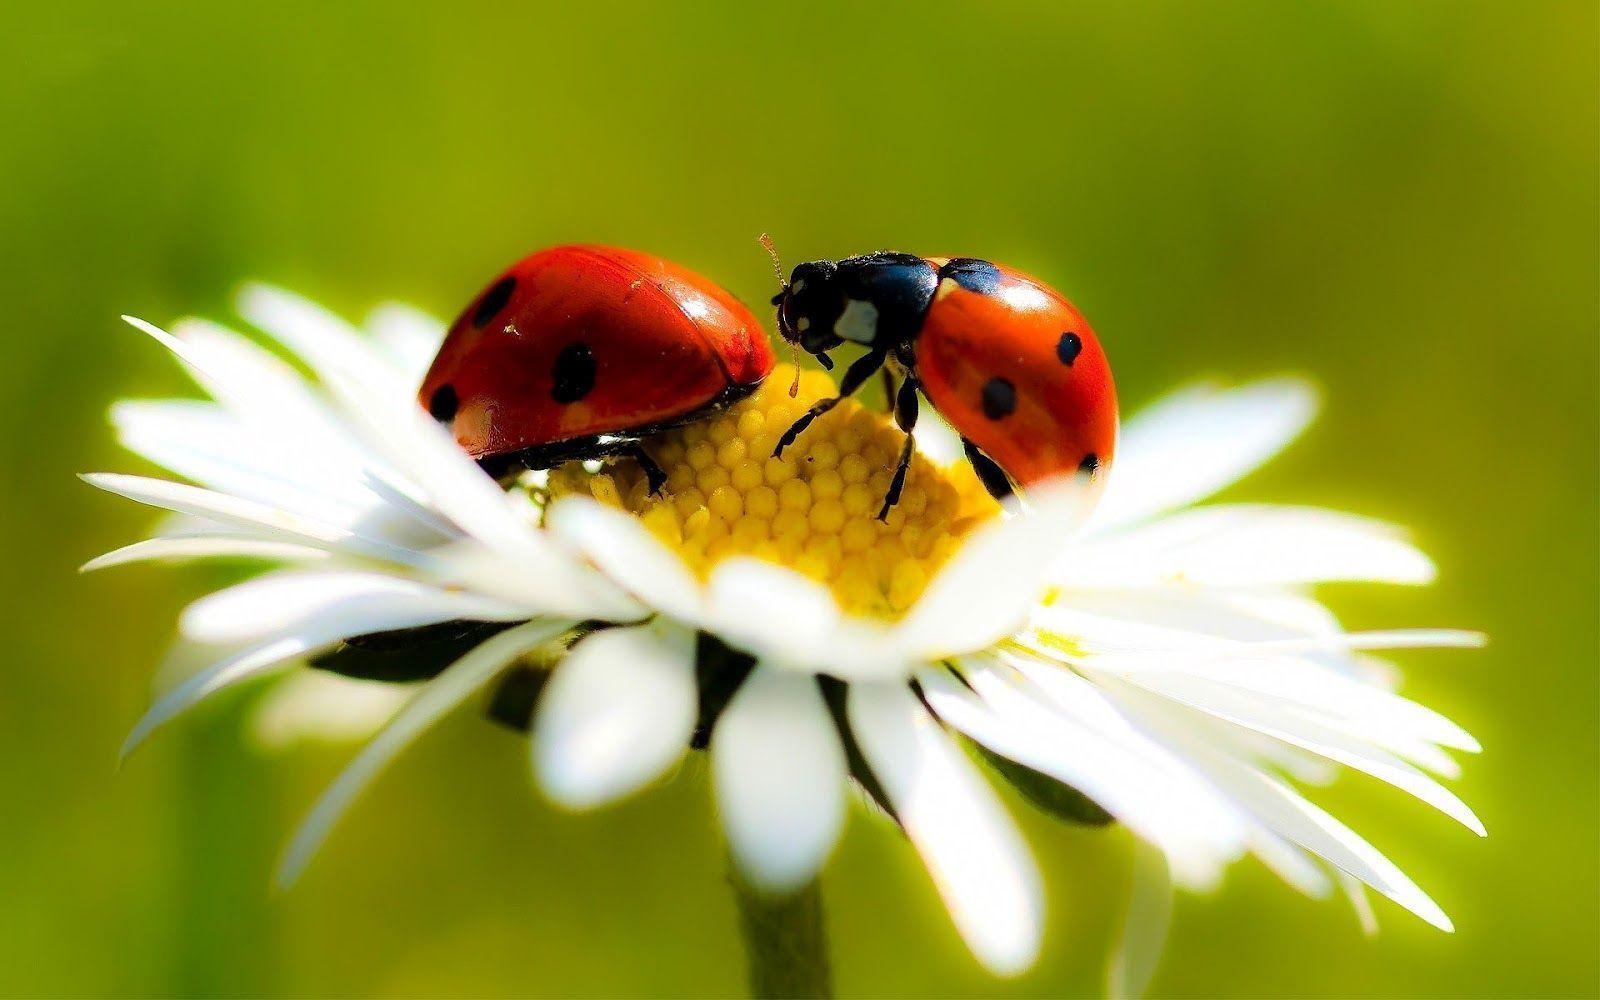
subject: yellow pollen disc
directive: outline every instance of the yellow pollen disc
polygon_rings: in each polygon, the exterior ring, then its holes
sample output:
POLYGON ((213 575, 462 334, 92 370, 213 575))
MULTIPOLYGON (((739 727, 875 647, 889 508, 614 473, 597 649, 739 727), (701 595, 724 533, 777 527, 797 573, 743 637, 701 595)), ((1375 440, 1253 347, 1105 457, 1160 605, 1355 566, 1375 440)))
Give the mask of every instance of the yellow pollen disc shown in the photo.
POLYGON ((790 567, 828 586, 846 610, 858 614, 894 619, 912 605, 967 532, 999 510, 965 461, 946 469, 915 453, 900 500, 884 521, 877 520, 904 437, 890 416, 848 398, 809 426, 778 458, 772 456, 778 439, 813 403, 838 393, 832 379, 818 371, 801 372, 797 396, 788 395, 796 370, 781 364, 751 396, 703 420, 647 439, 642 444, 668 477, 662 492, 651 497, 643 471, 632 458, 615 458, 594 473, 573 462, 550 471, 548 485, 551 498, 580 493, 636 515, 655 536, 682 555, 702 578, 720 560, 737 555, 755 557, 790 567))

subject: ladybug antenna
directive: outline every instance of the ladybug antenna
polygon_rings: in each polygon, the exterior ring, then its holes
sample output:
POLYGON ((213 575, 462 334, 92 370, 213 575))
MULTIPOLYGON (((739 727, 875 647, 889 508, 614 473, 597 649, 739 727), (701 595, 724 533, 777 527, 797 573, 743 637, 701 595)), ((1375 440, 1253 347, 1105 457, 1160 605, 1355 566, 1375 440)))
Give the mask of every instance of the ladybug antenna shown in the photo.
MULTIPOLYGON (((780 285, 780 291, 772 300, 772 305, 779 305, 787 293, 788 284, 785 279, 779 255, 770 234, 763 233, 757 238, 767 253, 771 261, 775 277, 780 285)), ((795 374, 788 391, 790 398, 797 398, 800 381, 800 366, 798 349, 795 341, 785 334, 784 339, 787 344, 795 374)), ((779 320, 780 332, 782 332, 782 315, 780 309, 779 320)))
POLYGON ((758 240, 769 256, 773 267, 775 276, 780 286, 786 289, 787 285, 784 275, 779 256, 774 243, 770 235, 766 233, 761 233, 758 240))

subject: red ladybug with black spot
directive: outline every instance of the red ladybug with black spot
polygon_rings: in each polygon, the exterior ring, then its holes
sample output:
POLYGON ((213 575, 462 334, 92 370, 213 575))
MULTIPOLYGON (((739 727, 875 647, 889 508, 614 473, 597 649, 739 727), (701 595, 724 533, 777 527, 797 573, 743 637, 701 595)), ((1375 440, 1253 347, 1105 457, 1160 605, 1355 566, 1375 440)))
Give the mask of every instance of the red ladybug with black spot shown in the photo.
POLYGON ((909 466, 920 390, 961 435, 966 452, 987 489, 997 498, 1052 477, 1077 473, 1100 489, 1114 454, 1118 425, 1115 389, 1109 364, 1095 334, 1080 312, 1061 293, 1020 272, 975 258, 924 258, 905 253, 879 252, 836 261, 822 260, 799 264, 774 300, 782 336, 833 367, 827 352, 848 342, 864 347, 867 352, 848 367, 840 383, 840 397, 819 402, 790 427, 777 444, 778 455, 810 424, 888 364, 904 377, 894 397, 897 422, 908 436, 879 516, 884 517, 899 498, 909 466))
POLYGON ((701 418, 750 394, 772 370, 775 357, 758 320, 740 301, 702 276, 657 256, 613 247, 573 245, 539 251, 515 263, 485 289, 452 325, 420 388, 420 402, 490 474, 499 478, 519 467, 542 470, 572 460, 627 454, 640 462, 655 493, 666 478, 639 443, 643 437, 701 418))

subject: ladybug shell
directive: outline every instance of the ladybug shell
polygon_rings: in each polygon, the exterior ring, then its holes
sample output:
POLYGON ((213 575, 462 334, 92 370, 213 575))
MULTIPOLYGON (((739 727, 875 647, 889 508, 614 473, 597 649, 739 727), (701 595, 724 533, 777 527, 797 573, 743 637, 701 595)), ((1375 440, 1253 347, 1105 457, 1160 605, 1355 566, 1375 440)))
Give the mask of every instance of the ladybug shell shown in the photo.
MULTIPOLYGON (((1118 418, 1115 388, 1109 364, 1095 334, 1080 312, 1061 294, 1025 274, 1003 267, 984 264, 980 280, 942 277, 922 326, 916 348, 916 365, 924 393, 943 416, 1023 486, 1079 471, 1089 473, 1096 484, 1102 486, 1116 447, 1118 418)), ((943 258, 929 261, 943 267, 943 258)))
POLYGON ((663 259, 635 251, 599 246, 565 246, 539 251, 517 262, 475 299, 451 327, 421 387, 420 401, 435 417, 449 424, 458 443, 477 459, 598 435, 622 435, 680 422, 735 390, 759 383, 773 368, 774 356, 758 321, 742 303, 704 277, 663 259))

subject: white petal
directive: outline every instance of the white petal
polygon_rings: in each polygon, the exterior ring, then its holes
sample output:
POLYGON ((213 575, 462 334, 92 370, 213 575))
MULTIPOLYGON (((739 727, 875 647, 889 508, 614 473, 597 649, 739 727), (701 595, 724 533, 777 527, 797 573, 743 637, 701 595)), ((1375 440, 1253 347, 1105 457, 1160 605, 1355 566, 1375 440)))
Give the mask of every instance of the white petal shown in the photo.
POLYGON ((1476 753, 1482 747, 1470 733, 1440 713, 1379 687, 1324 670, 1315 661, 1291 657, 1238 657, 1233 659, 1169 657, 1165 665, 1175 671, 1243 689, 1310 709, 1356 732, 1407 743, 1424 741, 1476 753))
POLYGON ((361 379, 364 383, 396 397, 416 389, 390 357, 343 320, 314 303, 285 290, 259 283, 249 283, 240 290, 237 301, 239 313, 300 357, 325 380, 332 382, 330 375, 336 373, 361 379))
POLYGON ((320 669, 296 671, 280 681, 254 703, 247 725, 252 742, 262 750, 278 753, 304 741, 352 742, 367 739, 386 723, 414 693, 417 685, 352 679, 320 669))
POLYGON ((470 538, 429 552, 435 564, 432 576, 443 584, 509 604, 542 610, 546 614, 606 621, 637 621, 647 615, 647 609, 619 590, 608 578, 552 547, 548 538, 536 538, 533 551, 521 545, 495 547, 470 538))
POLYGON ((462 537, 462 532, 454 525, 446 521, 427 504, 424 496, 414 492, 412 487, 397 477, 393 477, 383 468, 368 464, 362 470, 362 485, 386 504, 410 518, 433 533, 437 540, 454 540, 462 537))
POLYGON ((703 626, 730 644, 759 658, 771 668, 810 673, 827 673, 844 680, 904 679, 915 665, 915 654, 907 650, 896 633, 872 620, 843 614, 829 589, 792 570, 757 558, 731 557, 718 562, 707 583, 706 611, 703 626))
POLYGON ((305 358, 345 405, 348 417, 359 426, 364 436, 410 483, 425 491, 433 507, 461 528, 491 545, 507 549, 517 546, 531 562, 551 561, 548 546, 514 510, 513 501, 462 451, 447 431, 426 415, 416 398, 416 388, 383 352, 339 318, 295 295, 263 285, 248 285, 240 294, 240 312, 305 358))
POLYGON ((83 565, 79 571, 86 572, 143 561, 240 557, 290 561, 318 561, 326 559, 329 554, 326 550, 269 539, 255 538, 244 535, 214 534, 189 535, 156 537, 129 544, 93 559, 83 565))
POLYGON ((682 756, 691 737, 697 713, 693 634, 678 627, 655 625, 606 629, 582 639, 556 668, 538 702, 533 737, 534 764, 542 786, 552 800, 571 809, 593 808, 634 792, 659 776, 682 756))
POLYGON ((814 678, 761 668, 757 666, 717 721, 710 748, 717 799, 733 856, 747 880, 758 889, 777 894, 791 893, 805 885, 820 869, 836 841, 844 818, 846 763, 838 735, 814 678))
POLYGON ((245 639, 316 623, 320 629, 351 635, 437 623, 456 619, 513 620, 533 617, 538 611, 464 594, 452 593, 417 582, 382 574, 349 570, 282 571, 253 578, 195 601, 183 612, 179 625, 186 636, 202 641, 223 642, 245 639))
POLYGON ((972 534, 936 576, 898 628, 898 640, 907 649, 932 660, 982 648, 1018 629, 1045 587, 1046 576, 1068 538, 1078 529, 1090 499, 1080 484, 1071 479, 1046 484, 1030 492, 1027 512, 990 522, 972 534))
MULTIPOLYGON (((349 417, 404 479, 409 495, 426 498, 427 506, 485 545, 521 563, 530 579, 552 577, 550 588, 552 599, 562 591, 561 581, 553 578, 572 572, 573 562, 547 535, 529 524, 523 502, 507 494, 461 449, 447 431, 427 415, 410 392, 398 397, 370 384, 370 380, 335 366, 324 373, 347 403, 349 417)), ((603 618, 613 613, 603 600, 586 615, 603 618)))
POLYGON ((559 622, 530 622, 494 636, 463 656, 428 683, 353 760, 320 798, 297 831, 281 859, 274 881, 280 886, 292 884, 353 800, 410 742, 494 678, 504 667, 522 653, 561 633, 573 623, 559 622))
POLYGON ((1207 885, 1217 880, 1223 862, 1241 852, 1241 827, 1223 800, 1198 774, 1113 714, 1102 696, 1080 678, 1062 671, 1050 692, 1076 714, 1052 710, 1030 696, 1027 684, 977 660, 962 660, 962 670, 976 694, 936 668, 919 673, 928 702, 944 721, 1001 755, 1077 788, 1142 836, 1160 844, 1180 863, 1187 885, 1207 885))
POLYGON ((326 421, 326 412, 314 400, 304 380, 291 367, 232 331, 200 320, 182 320, 172 334, 135 317, 122 316, 126 322, 155 339, 183 361, 200 385, 215 399, 241 418, 298 422, 314 417, 319 421, 326 421))
POLYGON ((1165 857, 1159 849, 1141 840, 1136 840, 1132 860, 1130 899, 1108 973, 1107 992, 1111 998, 1136 998, 1144 995, 1153 977, 1164 947, 1170 925, 1173 900, 1172 886, 1165 857))
POLYGON ((1136 521, 1195 502, 1234 482, 1274 456, 1303 430, 1315 414, 1317 398, 1314 388, 1300 380, 1275 379, 1224 392, 1202 386, 1182 391, 1141 411, 1124 424, 1104 496, 1089 528, 1096 532, 1136 521))
POLYGON ((1263 505, 1218 505, 1188 510, 1118 534, 1097 537, 1076 547, 1057 569, 1057 582, 1064 586, 1101 587, 1139 587, 1181 582, 1226 587, 1255 587, 1342 581, 1365 581, 1416 584, 1431 582, 1436 572, 1430 560, 1389 526, 1376 521, 1322 509, 1263 505))
POLYGON ((445 324, 433 316, 406 304, 391 302, 380 304, 369 313, 365 325, 399 370, 407 376, 409 384, 420 385, 445 336, 445 324))
POLYGON ((1020 643, 1039 649, 1052 658, 1062 658, 1097 670, 1129 675, 1179 674, 1217 682, 1286 701, 1334 718, 1351 731, 1406 743, 1422 740, 1473 752, 1480 748, 1476 740, 1452 721, 1369 680, 1359 660, 1346 655, 1353 649, 1384 647, 1477 646, 1483 637, 1475 633, 1446 630, 1405 630, 1365 633, 1330 632, 1301 639, 1234 642, 1195 632, 1085 614, 1057 605, 1036 613, 1037 633, 1019 636, 1020 643))
POLYGON ((1353 875, 1439 929, 1451 932, 1454 927, 1442 910, 1391 862, 1357 834, 1280 782, 1261 774, 1239 769, 1232 791, 1251 806, 1278 833, 1353 875))
POLYGON ((1087 589, 1066 591, 1055 598, 1053 604, 1079 613, 1244 641, 1254 641, 1328 634, 1340 631, 1338 621, 1324 606, 1309 597, 1282 591, 1244 591, 1197 587, 1178 583, 1128 590, 1087 589))
POLYGON ((128 400, 115 403, 110 414, 122 445, 167 469, 207 487, 277 507, 286 508, 336 524, 349 523, 375 505, 375 498, 353 482, 327 477, 304 461, 304 452, 291 441, 248 428, 216 404, 195 400, 146 401, 128 400))
POLYGON ((1358 921, 1364 935, 1370 938, 1375 937, 1379 930, 1377 919, 1362 882, 1349 874, 1341 871, 1339 875, 1340 886, 1345 893, 1356 913, 1358 921))
POLYGON ((184 361, 201 385, 253 434, 293 443, 299 466, 315 469, 318 475, 298 477, 308 483, 343 484, 351 480, 363 464, 375 460, 298 372, 268 352, 234 332, 206 321, 187 319, 177 322, 172 335, 140 320, 124 317, 129 323, 161 342, 184 361))
POLYGON ((1359 738, 1342 733, 1306 713, 1257 695, 1173 674, 1123 674, 1124 680, 1229 722, 1281 740, 1369 774, 1407 792, 1445 813, 1481 836, 1486 834, 1480 819, 1458 797, 1420 771, 1359 738))
POLYGON ((1205 771, 1241 808, 1246 809, 1273 832, 1356 877, 1436 927, 1450 932, 1454 927, 1440 908, 1392 863, 1366 841, 1278 779, 1220 753, 1204 741, 1197 739, 1180 718, 1186 711, 1120 682, 1112 682, 1108 690, 1118 703, 1138 717, 1160 727, 1164 738, 1171 740, 1190 761, 1205 771))
POLYGON ((1309 897, 1319 899, 1325 898, 1332 892, 1332 883, 1325 868, 1304 850, 1286 840, 1252 817, 1252 826, 1246 837, 1251 851, 1272 871, 1292 887, 1309 897))
POLYGON ((80 477, 89 484, 138 502, 291 542, 354 553, 405 564, 417 564, 420 557, 413 551, 372 538, 367 538, 343 528, 266 505, 193 486, 140 476, 99 473, 89 473, 80 477))
POLYGON ((1254 654, 1296 654, 1329 649, 1352 650, 1380 650, 1434 648, 1481 648, 1488 643, 1484 633, 1470 630, 1417 628, 1343 632, 1314 636, 1249 643, 1248 649, 1254 654))
POLYGON ((276 637, 262 644, 250 647, 210 667, 195 673, 158 699, 136 724, 122 745, 119 755, 124 758, 140 745, 155 730, 211 694, 277 668, 297 658, 345 637, 345 635, 306 631, 302 633, 276 637))
POLYGON ((1015 975, 1032 965, 1040 945, 1043 906, 1039 874, 1025 843, 993 792, 940 727, 902 684, 854 684, 849 689, 848 712, 850 728, 909 836, 921 854, 960 933, 981 963, 998 975, 1015 975))
POLYGON ((704 617, 699 583, 683 560, 654 537, 637 517, 587 498, 572 496, 556 500, 547 511, 546 526, 552 533, 584 555, 601 570, 650 607, 691 623, 704 617))

